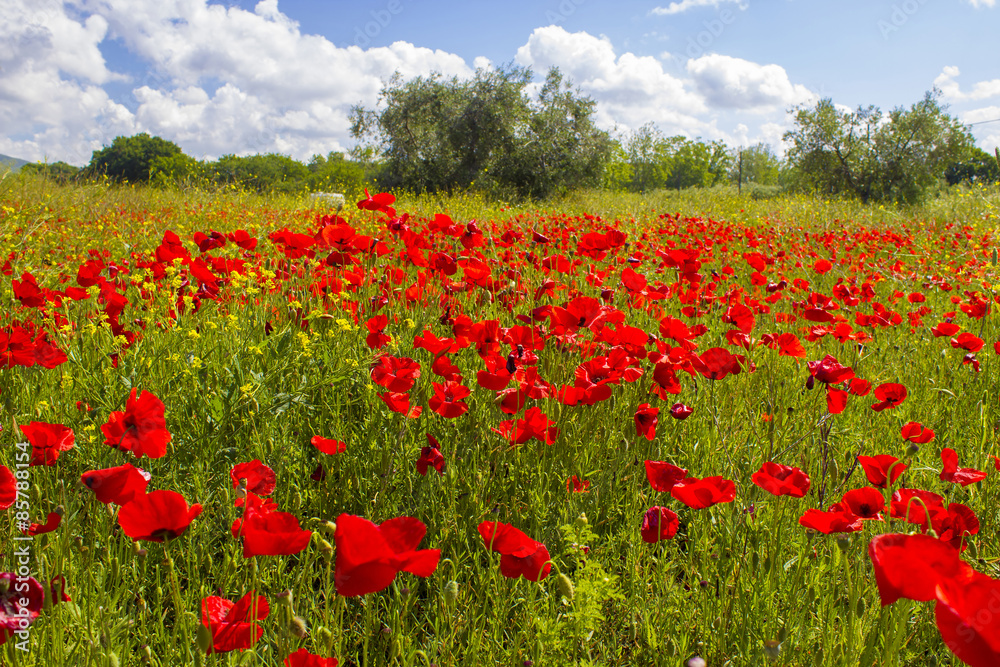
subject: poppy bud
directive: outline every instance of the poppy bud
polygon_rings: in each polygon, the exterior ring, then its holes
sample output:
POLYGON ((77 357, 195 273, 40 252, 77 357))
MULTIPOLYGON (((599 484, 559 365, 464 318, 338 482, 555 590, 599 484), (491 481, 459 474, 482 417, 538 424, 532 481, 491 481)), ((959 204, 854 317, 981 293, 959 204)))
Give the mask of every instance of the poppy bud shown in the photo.
POLYGON ((920 451, 920 446, 915 443, 910 443, 906 451, 906 457, 910 457, 914 455, 920 451))
POLYGON ((4 578, 0 580, 0 597, 6 596, 9 591, 12 579, 4 578))
POLYGON ((567 575, 560 573, 556 579, 556 588, 561 595, 571 601, 573 600, 575 592, 573 584, 571 580, 567 575))
POLYGON ((326 644, 332 640, 333 634, 327 627, 321 627, 316 631, 316 635, 318 635, 318 640, 320 644, 326 644))
POLYGON ((812 375, 810 375, 807 380, 805 385, 807 389, 812 390, 814 386, 815 382, 815 377, 812 375))
POLYGON ((288 625, 289 632, 300 639, 304 639, 308 633, 307 627, 304 619, 298 616, 293 616, 288 625))
POLYGON ((322 524, 321 528, 326 531, 329 535, 333 536, 335 533, 337 528, 336 523, 331 521, 327 521, 322 524))
POLYGON ((448 605, 454 605, 457 601, 459 593, 459 585, 457 581, 452 580, 447 582, 444 588, 444 596, 445 600, 448 605))
POLYGON ((144 645, 140 651, 141 657, 143 664, 152 664, 152 651, 148 645, 144 645))
POLYGON ((120 663, 117 656, 114 652, 110 652, 106 654, 108 661, 108 667, 119 667, 120 663))
POLYGON ((851 540, 849 536, 841 534, 837 538, 837 544, 842 552, 847 552, 851 545, 851 540))
POLYGON ((286 606, 289 610, 293 610, 293 594, 291 590, 286 589, 278 594, 276 597, 279 604, 286 606))
POLYGON ((581 513, 576 520, 576 526, 578 529, 588 525, 588 519, 585 513, 581 513))
POLYGON ((774 639, 764 640, 764 651, 767 658, 771 660, 776 660, 779 658, 780 650, 780 642, 774 639))
POLYGON ((199 624, 196 637, 197 645, 201 651, 207 653, 213 646, 213 640, 211 631, 205 624, 199 624))

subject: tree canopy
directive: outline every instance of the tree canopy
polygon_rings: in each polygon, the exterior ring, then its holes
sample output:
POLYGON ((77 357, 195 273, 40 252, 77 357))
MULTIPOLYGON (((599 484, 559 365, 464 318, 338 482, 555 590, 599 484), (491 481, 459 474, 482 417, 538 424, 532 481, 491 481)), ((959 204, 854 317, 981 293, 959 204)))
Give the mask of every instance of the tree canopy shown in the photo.
POLYGON ((150 179, 153 167, 157 160, 169 160, 183 154, 180 148, 174 143, 157 136, 151 136, 146 132, 129 137, 119 136, 114 139, 111 145, 94 152, 87 168, 88 175, 105 175, 114 180, 133 182, 145 182, 150 179))
POLYGON ((551 68, 536 100, 527 93, 533 76, 530 69, 511 65, 494 69, 480 68, 472 79, 444 78, 438 74, 404 81, 398 73, 381 90, 378 110, 355 107, 352 116, 352 136, 372 143, 383 160, 383 187, 400 187, 415 191, 453 191, 474 185, 500 195, 540 198, 565 190, 599 183, 612 148, 610 137, 593 123, 594 103, 565 81, 557 68, 551 68))
POLYGON ((876 106, 860 107, 852 112, 838 109, 830 99, 820 100, 814 108, 798 108, 795 114, 795 128, 784 135, 785 141, 792 144, 787 157, 805 187, 828 194, 852 194, 864 201, 892 201, 910 203, 918 201, 929 187, 943 178, 949 165, 967 158, 975 144, 968 129, 949 115, 939 103, 940 92, 935 90, 907 109, 900 106, 886 115, 876 106))

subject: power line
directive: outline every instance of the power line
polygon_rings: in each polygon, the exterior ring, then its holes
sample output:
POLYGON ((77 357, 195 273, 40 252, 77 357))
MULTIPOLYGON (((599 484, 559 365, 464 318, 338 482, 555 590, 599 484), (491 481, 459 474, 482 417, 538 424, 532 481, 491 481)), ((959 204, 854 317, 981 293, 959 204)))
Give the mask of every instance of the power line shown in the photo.
POLYGON ((996 119, 988 120, 984 121, 980 121, 972 123, 967 123, 969 126, 982 124, 996 122, 1000 122, 1000 118, 996 119))

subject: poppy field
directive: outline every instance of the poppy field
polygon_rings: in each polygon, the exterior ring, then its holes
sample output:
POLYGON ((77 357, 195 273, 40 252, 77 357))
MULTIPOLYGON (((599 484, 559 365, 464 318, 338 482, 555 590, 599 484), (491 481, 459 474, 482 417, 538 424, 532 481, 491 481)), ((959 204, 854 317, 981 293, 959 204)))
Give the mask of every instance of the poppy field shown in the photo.
POLYGON ((997 192, 972 193, 949 213, 838 217, 837 204, 725 200, 714 216, 697 207, 638 201, 550 210, 401 198, 372 191, 339 212, 288 199, 0 183, 0 500, 0 665, 365 665, 973 665, 1000 665, 1000 550, 997 545, 1000 491, 1000 350, 997 192))

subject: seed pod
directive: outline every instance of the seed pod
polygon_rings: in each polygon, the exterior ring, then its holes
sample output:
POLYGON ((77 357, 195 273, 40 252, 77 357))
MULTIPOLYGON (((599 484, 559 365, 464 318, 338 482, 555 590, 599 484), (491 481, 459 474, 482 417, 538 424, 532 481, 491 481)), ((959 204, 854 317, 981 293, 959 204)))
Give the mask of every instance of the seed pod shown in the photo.
POLYGON ((457 601, 459 593, 459 585, 457 581, 452 580, 447 582, 444 588, 444 596, 445 600, 448 605, 454 605, 457 601))
POLYGON ((293 616, 289 623, 288 629, 290 633, 300 639, 304 639, 308 635, 308 630, 304 619, 298 616, 293 616))
POLYGON ((556 579, 556 588, 561 595, 571 601, 573 600, 575 592, 573 584, 570 578, 563 573, 560 573, 556 579))
POLYGON ((213 646, 213 641, 212 634, 208 627, 199 623, 196 638, 198 647, 203 653, 207 653, 213 646))

